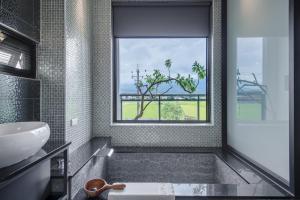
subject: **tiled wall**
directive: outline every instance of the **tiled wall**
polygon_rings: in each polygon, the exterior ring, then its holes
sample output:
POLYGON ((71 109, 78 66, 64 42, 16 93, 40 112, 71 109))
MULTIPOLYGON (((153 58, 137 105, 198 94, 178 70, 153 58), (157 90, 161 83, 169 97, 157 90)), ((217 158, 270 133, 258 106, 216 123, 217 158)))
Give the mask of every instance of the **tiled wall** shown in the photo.
POLYGON ((117 182, 159 182, 182 183, 194 183, 217 184, 245 184, 247 183, 217 156, 211 153, 158 153, 140 152, 138 153, 115 153, 110 157, 108 159, 107 169, 109 169, 107 173, 107 180, 112 183, 117 182))
MULTIPOLYGON (((26 78, 10 75, 0 74, 0 124, 3 123, 23 121, 40 121, 40 80, 26 78)), ((39 5, 38 0, 29 0, 25 2, 18 0, 0 0, 0 25, 3 25, 20 32, 28 37, 38 40, 39 36, 38 32, 39 28, 39 5)))
POLYGON ((92 84, 91 67, 91 7, 90 0, 66 0, 65 28, 66 38, 66 116, 66 141, 73 141, 70 150, 72 151, 77 147, 88 141, 91 137, 91 106, 92 102, 91 95, 92 84), (70 121, 74 118, 78 118, 78 125, 72 127, 70 121))
POLYGON ((40 43, 38 47, 37 66, 37 78, 41 80, 41 121, 47 122, 51 128, 50 140, 54 141, 57 140, 61 142, 65 140, 65 58, 64 56, 65 52, 64 19, 64 0, 41 0, 41 4, 40 33, 41 34, 40 43))
POLYGON ((5 123, 23 121, 39 121, 40 117, 40 81, 38 80, 31 79, 19 77, 8 75, 0 74, 0 124, 5 123))
POLYGON ((113 145, 146 146, 221 146, 221 140, 221 26, 221 0, 214 1, 213 6, 213 77, 213 107, 214 125, 202 127, 196 126, 161 126, 157 127, 151 126, 111 126, 111 63, 112 46, 111 21, 111 0, 96 0, 90 1, 84 0, 68 1, 60 0, 51 1, 41 0, 41 42, 38 49, 38 76, 41 80, 42 85, 41 94, 41 120, 49 123, 52 132, 51 140, 66 140, 74 142, 71 150, 90 139, 91 115, 91 98, 90 94, 91 88, 91 72, 89 66, 90 53, 89 30, 93 26, 92 37, 92 58, 93 100, 93 136, 112 136, 113 145), (74 118, 78 118, 79 122, 78 126, 70 127, 70 120, 74 118), (92 26, 88 16, 92 12, 92 26), (93 4, 89 9, 89 1, 93 4))
POLYGON ((214 119, 213 125, 209 126, 120 126, 111 126, 111 117, 112 109, 111 105, 112 99, 112 86, 111 82, 112 76, 112 48, 111 15, 111 0, 93 0, 93 63, 93 132, 94 136, 112 136, 112 145, 125 146, 196 146, 209 147, 221 146, 221 75, 221 0, 213 0, 213 24, 212 28, 213 52, 213 61, 212 66, 213 82, 212 86, 213 96, 212 107, 214 119))
POLYGON ((39 40, 39 0, 0 0, 0 23, 2 23, 19 32, 35 40, 39 40))
POLYGON ((41 115, 41 120, 46 122, 50 125, 51 133, 51 139, 55 141, 73 141, 70 150, 72 151, 91 138, 91 89, 92 85, 91 78, 91 56, 90 39, 91 35, 90 16, 90 0, 50 0, 41 0, 41 41, 38 50, 38 78, 41 79, 42 86, 41 101, 42 108, 41 115), (70 120, 74 118, 78 118, 78 125, 71 126, 70 120))
POLYGON ((213 154, 177 153, 114 153, 108 160, 108 178, 109 182, 158 182, 181 183, 205 183, 209 184, 218 183, 214 175, 214 168, 215 158, 213 154))

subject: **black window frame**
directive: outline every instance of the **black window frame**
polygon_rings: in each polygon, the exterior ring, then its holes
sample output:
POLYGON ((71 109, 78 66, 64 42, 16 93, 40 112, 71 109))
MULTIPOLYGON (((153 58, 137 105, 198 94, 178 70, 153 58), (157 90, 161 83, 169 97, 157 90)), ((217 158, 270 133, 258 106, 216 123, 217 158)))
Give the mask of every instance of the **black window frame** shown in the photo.
MULTIPOLYGON (((14 68, 4 64, 0 64, 0 74, 12 75, 20 77, 31 78, 36 78, 36 57, 37 59, 36 52, 36 47, 37 43, 31 40, 19 35, 19 34, 9 30, 3 26, 0 25, 0 31, 8 37, 9 37, 16 41, 20 42, 27 46, 30 50, 31 60, 31 65, 29 70, 21 69, 14 68)), ((0 44, 1 46, 1 42, 0 44)))
MULTIPOLYGON (((112 24, 112 49, 113 47, 112 54, 112 87, 113 91, 112 114, 112 122, 122 124, 195 124, 199 125, 203 124, 208 124, 212 123, 211 110, 212 101, 211 100, 211 84, 212 78, 211 73, 212 69, 212 35, 211 31, 212 21, 212 11, 210 11, 210 16, 209 20, 210 28, 208 37, 141 37, 137 36, 133 37, 118 37, 114 35, 113 28, 112 24), (148 39, 157 38, 205 38, 206 40, 206 80, 206 120, 121 120, 116 117, 118 116, 117 109, 117 96, 118 82, 117 84, 118 76, 118 44, 117 39, 128 39, 130 38, 148 39)), ((112 12, 112 23, 113 21, 113 10, 112 12)), ((210 6, 210 10, 213 8, 210 6)))

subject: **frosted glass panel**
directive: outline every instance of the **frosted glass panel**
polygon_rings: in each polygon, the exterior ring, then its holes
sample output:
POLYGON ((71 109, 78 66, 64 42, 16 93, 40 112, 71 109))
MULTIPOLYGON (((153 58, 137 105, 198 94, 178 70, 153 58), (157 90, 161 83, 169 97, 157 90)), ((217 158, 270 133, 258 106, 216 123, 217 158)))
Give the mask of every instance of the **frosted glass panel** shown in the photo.
POLYGON ((289 83, 288 85, 289 75, 289 1, 285 0, 228 0, 228 27, 227 31, 228 35, 228 118, 228 142, 230 146, 266 168, 285 181, 289 182, 289 83))

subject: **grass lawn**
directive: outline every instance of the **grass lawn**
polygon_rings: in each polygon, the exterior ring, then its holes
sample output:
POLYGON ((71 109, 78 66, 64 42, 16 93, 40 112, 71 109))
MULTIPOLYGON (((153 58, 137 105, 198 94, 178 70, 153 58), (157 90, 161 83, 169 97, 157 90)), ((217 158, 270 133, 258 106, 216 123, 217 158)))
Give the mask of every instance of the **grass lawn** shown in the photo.
MULTIPOLYGON (((257 103, 240 103, 237 107, 237 119, 240 120, 261 120, 261 105, 257 103)), ((177 103, 175 104, 180 105, 184 113, 184 117, 180 120, 184 120, 185 118, 193 120, 197 120, 197 104, 196 102, 186 101, 180 101, 176 102, 171 102, 173 103, 177 103)), ((122 119, 125 120, 129 120, 133 119, 136 115, 137 111, 137 103, 135 102, 123 102, 123 108, 122 119)), ((158 115, 158 102, 152 102, 147 108, 142 118, 140 119, 147 120, 158 120, 159 116, 158 115)), ((205 120, 206 118, 206 102, 202 101, 204 102, 200 102, 200 120, 205 120)), ((164 101, 161 104, 161 110, 164 105, 164 101)))
MULTIPOLYGON (((184 101, 178 101, 176 102, 171 102, 173 103, 177 103, 175 104, 180 105, 184 113, 184 117, 180 120, 184 120, 185 118, 186 117, 190 119, 197 120, 197 104, 196 102, 184 101)), ((132 119, 136 116, 137 110, 137 103, 135 102, 123 102, 123 120, 128 120, 132 119)), ((149 120, 158 120, 159 117, 158 112, 159 108, 158 107, 158 102, 152 102, 147 108, 144 113, 143 117, 140 119, 149 120)), ((206 117, 206 102, 200 102, 200 119, 205 121, 206 117)), ((161 110, 164 105, 164 102, 161 102, 161 110)))
POLYGON ((262 117, 261 111, 262 113, 262 108, 261 104, 257 103, 239 103, 237 107, 237 118, 238 120, 247 121, 254 121, 261 120, 261 115, 262 117))
MULTIPOLYGON (((137 114, 137 103, 135 102, 123 102, 123 111, 122 116, 123 120, 130 120, 134 118, 137 114)), ((142 119, 154 119, 152 120, 158 119, 158 103, 156 102, 152 102, 147 108, 145 111, 143 116, 142 119)))

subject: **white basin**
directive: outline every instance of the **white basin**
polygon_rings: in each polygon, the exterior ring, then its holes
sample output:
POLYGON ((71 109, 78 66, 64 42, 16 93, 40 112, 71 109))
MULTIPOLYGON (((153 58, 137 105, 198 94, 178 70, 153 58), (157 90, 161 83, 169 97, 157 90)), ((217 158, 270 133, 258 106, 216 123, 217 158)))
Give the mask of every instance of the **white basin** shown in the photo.
POLYGON ((50 134, 50 129, 47 123, 41 122, 19 122, 15 123, 0 124, 0 168, 2 168, 14 164, 23 160, 33 155, 39 151, 44 144, 48 141, 50 134))

